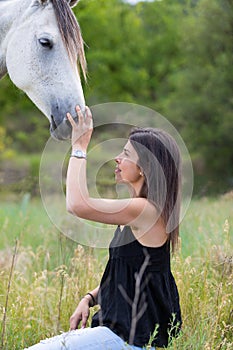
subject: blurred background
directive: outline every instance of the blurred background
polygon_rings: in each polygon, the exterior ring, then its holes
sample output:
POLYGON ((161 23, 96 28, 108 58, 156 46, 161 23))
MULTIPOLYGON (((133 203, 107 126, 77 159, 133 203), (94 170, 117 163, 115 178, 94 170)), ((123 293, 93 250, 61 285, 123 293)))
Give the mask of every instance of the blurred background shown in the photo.
MULTIPOLYGON (((141 104, 155 110, 167 118, 177 129, 183 138, 191 155, 195 174, 194 194, 198 196, 213 195, 230 191, 233 186, 233 139, 232 88, 233 84, 232 59, 233 4, 231 0, 171 0, 147 1, 94 0, 81 0, 74 11, 81 27, 86 46, 86 53, 88 64, 88 82, 83 84, 86 102, 89 106, 108 102, 125 102, 141 104)), ((38 195, 38 173, 41 154, 49 135, 49 125, 47 120, 24 94, 16 88, 6 75, 0 82, 0 193, 27 193, 38 195)), ((101 182, 103 187, 105 175, 101 175, 101 182)), ((96 134, 97 139, 101 137, 101 132, 96 134)), ((109 132, 106 128, 105 135, 109 132)))

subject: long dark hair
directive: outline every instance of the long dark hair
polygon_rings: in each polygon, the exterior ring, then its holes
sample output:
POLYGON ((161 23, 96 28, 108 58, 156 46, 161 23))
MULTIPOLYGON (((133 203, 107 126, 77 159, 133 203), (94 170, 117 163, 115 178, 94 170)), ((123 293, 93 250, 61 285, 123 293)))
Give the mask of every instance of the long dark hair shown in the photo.
POLYGON ((140 192, 139 196, 146 198, 154 204, 159 212, 164 222, 168 236, 168 241, 171 242, 173 253, 178 245, 179 229, 179 222, 181 195, 181 158, 179 149, 177 144, 173 137, 163 130, 150 128, 134 128, 130 133, 129 140, 139 156, 138 165, 141 169, 144 175, 144 182, 140 192))

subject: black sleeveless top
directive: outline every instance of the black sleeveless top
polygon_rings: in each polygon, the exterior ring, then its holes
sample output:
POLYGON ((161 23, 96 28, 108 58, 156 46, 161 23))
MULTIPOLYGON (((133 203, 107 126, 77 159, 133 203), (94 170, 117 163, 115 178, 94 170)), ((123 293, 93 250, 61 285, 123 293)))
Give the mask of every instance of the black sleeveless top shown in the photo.
POLYGON ((170 250, 167 243, 158 248, 146 247, 139 243, 135 238, 129 226, 125 226, 122 232, 118 226, 109 249, 109 260, 102 278, 98 295, 98 302, 102 308, 93 316, 91 326, 94 327, 102 325, 108 327, 130 345, 142 347, 148 344, 150 338, 157 326, 157 333, 152 345, 162 347, 168 345, 168 333, 174 336, 179 332, 181 325, 181 317, 178 291, 170 267, 170 250))

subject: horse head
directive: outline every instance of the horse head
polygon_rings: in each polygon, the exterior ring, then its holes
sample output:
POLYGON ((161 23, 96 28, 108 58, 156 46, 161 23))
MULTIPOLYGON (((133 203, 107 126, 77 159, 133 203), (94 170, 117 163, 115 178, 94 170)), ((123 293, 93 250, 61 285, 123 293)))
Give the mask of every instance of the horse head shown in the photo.
POLYGON ((15 19, 5 39, 6 53, 5 61, 8 74, 15 85, 26 93, 36 106, 46 115, 50 122, 50 131, 53 137, 60 139, 66 139, 70 137, 71 132, 71 128, 66 118, 66 114, 69 110, 75 116, 75 107, 78 103, 83 112, 85 109, 85 103, 77 61, 78 60, 85 77, 86 64, 82 37, 79 26, 71 8, 77 4, 78 0, 19 0, 20 11, 14 11, 19 14, 15 19), (24 8, 25 3, 28 6, 24 8))

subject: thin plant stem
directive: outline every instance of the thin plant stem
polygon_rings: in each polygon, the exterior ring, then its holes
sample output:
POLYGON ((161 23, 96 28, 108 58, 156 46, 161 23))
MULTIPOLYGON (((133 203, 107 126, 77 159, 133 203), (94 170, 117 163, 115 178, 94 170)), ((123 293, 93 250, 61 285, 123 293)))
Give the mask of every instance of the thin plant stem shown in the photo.
POLYGON ((8 282, 7 291, 6 297, 4 310, 2 323, 2 327, 1 342, 0 349, 4 349, 5 338, 6 328, 7 313, 8 309, 9 298, 11 287, 11 286, 13 275, 15 264, 15 262, 17 254, 19 242, 17 238, 15 242, 14 252, 12 258, 11 266, 10 271, 8 282))
POLYGON ((62 299, 63 295, 64 283, 64 273, 62 273, 61 278, 60 294, 59 296, 58 311, 57 327, 57 331, 58 333, 60 329, 61 313, 62 299))

